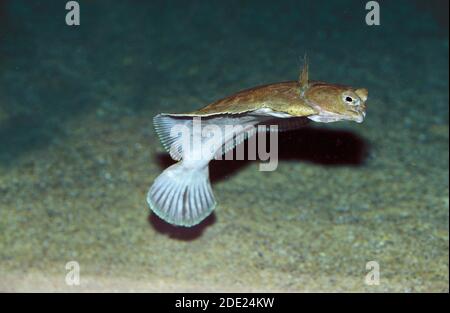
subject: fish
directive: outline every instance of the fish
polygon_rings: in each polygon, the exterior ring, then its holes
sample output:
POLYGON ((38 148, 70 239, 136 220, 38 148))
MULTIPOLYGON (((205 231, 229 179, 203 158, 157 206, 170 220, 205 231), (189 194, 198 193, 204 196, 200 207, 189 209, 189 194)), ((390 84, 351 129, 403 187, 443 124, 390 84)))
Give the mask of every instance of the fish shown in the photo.
MULTIPOLYGON (((342 121, 351 121, 362 123, 366 115, 366 103, 369 91, 365 88, 354 88, 349 86, 310 80, 307 58, 297 80, 274 83, 243 90, 189 113, 161 113, 156 115, 153 120, 156 132, 163 146, 174 160, 178 162, 165 169, 154 181, 147 194, 147 202, 152 212, 170 224, 187 227, 197 225, 212 213, 217 204, 211 186, 209 175, 209 162, 218 155, 222 155, 259 131, 255 126, 286 121, 305 120, 323 123, 342 121), (208 144, 206 149, 201 145, 206 143, 205 131, 208 127, 217 131, 208 144), (227 130, 228 125, 239 125, 238 130, 227 130)), ((298 123, 292 123, 291 128, 295 128, 298 123)))

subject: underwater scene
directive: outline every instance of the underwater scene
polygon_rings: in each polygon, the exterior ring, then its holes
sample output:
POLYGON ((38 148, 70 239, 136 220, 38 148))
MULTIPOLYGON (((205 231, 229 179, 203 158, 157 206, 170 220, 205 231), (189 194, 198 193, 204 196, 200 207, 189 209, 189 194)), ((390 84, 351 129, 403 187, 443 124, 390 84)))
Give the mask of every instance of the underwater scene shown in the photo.
POLYGON ((449 68, 448 1, 380 1, 344 0, 299 1, 215 0, 126 1, 2 0, 0 4, 0 292, 58 291, 67 292, 141 291, 152 292, 449 292, 449 68), (191 139, 206 143, 205 125, 216 126, 218 145, 207 151, 182 145, 172 126, 185 125, 191 139), (221 132, 229 124, 246 127, 238 133, 221 132), (259 146, 255 158, 250 157, 251 141, 259 146), (245 158, 237 158, 239 146, 245 146, 245 158), (204 122, 197 132, 196 121, 204 122))

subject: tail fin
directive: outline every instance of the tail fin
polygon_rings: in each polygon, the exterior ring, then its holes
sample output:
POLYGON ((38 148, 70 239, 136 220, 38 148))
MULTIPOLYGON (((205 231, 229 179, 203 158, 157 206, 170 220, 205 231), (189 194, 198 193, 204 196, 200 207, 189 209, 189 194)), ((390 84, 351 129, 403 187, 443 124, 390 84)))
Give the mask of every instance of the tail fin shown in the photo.
POLYGON ((210 185, 208 167, 200 168, 188 168, 183 166, 182 162, 178 162, 165 170, 158 176, 148 192, 147 201, 152 211, 161 218, 172 224, 189 227, 198 224, 210 214, 216 206, 216 202, 210 185))

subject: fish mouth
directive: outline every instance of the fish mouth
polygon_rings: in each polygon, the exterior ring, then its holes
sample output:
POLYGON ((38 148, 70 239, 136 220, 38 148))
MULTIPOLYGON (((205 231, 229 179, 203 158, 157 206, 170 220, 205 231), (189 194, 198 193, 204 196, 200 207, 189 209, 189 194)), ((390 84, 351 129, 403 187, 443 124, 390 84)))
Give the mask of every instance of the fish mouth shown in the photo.
POLYGON ((353 116, 349 119, 361 124, 363 122, 366 115, 366 112, 363 110, 350 110, 353 116))
POLYGON ((359 115, 355 121, 358 123, 362 123, 363 122, 366 115, 366 114, 363 110, 360 115, 359 115))

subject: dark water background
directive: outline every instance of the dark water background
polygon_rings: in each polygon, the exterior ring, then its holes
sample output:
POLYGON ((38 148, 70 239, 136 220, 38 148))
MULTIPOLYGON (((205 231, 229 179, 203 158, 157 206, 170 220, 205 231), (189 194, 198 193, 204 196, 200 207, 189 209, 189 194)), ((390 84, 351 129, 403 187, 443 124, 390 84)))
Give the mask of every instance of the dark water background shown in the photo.
MULTIPOLYGON (((179 1, 115 1, 81 1, 81 27, 69 27, 65 25, 65 1, 27 1, 13 0, 0 3, 1 43, 1 67, 0 102, 4 114, 10 117, 2 121, 0 139, 8 148, 1 151, 0 159, 4 162, 46 145, 64 121, 98 108, 106 96, 114 99, 115 110, 138 114, 143 110, 189 111, 227 94, 248 86, 296 78, 303 53, 309 53, 312 65, 312 76, 325 80, 370 87, 370 94, 385 102, 389 100, 383 92, 385 88, 405 93, 407 88, 419 88, 424 92, 445 92, 448 85, 447 59, 448 47, 424 47, 417 44, 423 38, 446 39, 448 35, 448 1, 408 1, 382 2, 381 27, 367 27, 364 22, 365 12, 363 1, 282 1, 277 3, 269 1, 190 1, 186 3, 179 1), (202 103, 194 103, 189 99, 170 104, 170 108, 163 102, 175 94, 201 98, 202 103), (379 76, 379 83, 368 80, 367 75, 379 76), (419 83, 410 87, 401 85, 406 80, 419 83), (440 57, 441 65, 433 58, 436 53, 440 57), (428 50, 426 54, 421 53, 421 49, 428 50), (330 62, 323 67, 322 62, 330 62)), ((447 103, 430 103, 443 118, 448 115, 447 103)))

